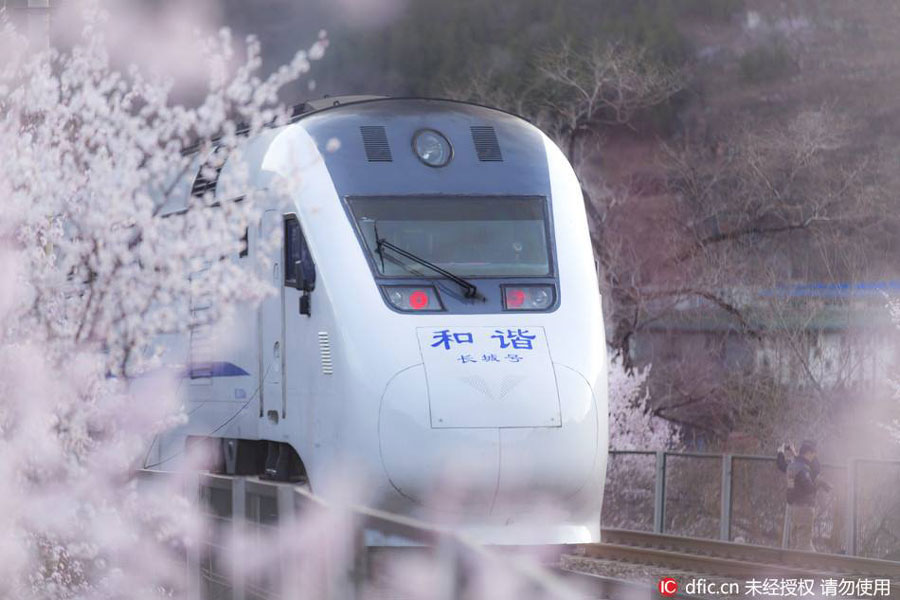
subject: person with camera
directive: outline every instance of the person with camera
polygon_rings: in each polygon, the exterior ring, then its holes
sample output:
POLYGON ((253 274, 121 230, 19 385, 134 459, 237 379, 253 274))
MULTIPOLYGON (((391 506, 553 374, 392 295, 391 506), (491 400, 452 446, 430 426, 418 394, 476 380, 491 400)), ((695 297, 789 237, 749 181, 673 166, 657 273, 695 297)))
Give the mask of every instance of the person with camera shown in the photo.
POLYGON ((818 490, 830 491, 831 487, 828 483, 820 479, 821 467, 817 457, 817 447, 813 440, 804 440, 801 445, 799 452, 795 452, 792 446, 786 443, 779 447, 776 463, 779 469, 786 474, 787 482, 785 522, 782 547, 815 552, 815 548, 812 542, 813 525, 815 513, 816 494, 818 490))

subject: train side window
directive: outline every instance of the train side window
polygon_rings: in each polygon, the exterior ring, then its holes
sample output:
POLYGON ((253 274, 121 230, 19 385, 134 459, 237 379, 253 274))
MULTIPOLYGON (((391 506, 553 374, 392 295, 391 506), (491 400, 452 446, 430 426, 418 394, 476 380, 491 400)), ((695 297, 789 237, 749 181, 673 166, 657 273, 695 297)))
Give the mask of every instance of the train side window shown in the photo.
POLYGON ((311 261, 311 257, 298 220, 295 215, 286 215, 284 221, 284 282, 285 286, 296 287, 298 282, 297 261, 311 261))

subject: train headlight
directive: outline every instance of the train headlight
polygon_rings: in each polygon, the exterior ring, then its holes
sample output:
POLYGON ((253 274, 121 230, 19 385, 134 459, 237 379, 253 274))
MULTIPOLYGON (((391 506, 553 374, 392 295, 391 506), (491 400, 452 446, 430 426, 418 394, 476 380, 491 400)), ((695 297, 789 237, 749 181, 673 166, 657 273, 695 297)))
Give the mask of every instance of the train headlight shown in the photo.
POLYGON ((452 156, 452 146, 445 136, 435 130, 427 129, 417 131, 413 138, 413 149, 420 160, 425 164, 432 167, 442 167, 449 163, 452 156))
POLYGON ((381 286, 382 291, 389 303, 398 310, 412 312, 420 312, 443 311, 444 309, 437 292, 433 286, 381 286))
POLYGON ((551 285, 502 285, 503 295, 504 309, 513 311, 538 311, 545 310, 551 307, 555 300, 555 287, 551 285))

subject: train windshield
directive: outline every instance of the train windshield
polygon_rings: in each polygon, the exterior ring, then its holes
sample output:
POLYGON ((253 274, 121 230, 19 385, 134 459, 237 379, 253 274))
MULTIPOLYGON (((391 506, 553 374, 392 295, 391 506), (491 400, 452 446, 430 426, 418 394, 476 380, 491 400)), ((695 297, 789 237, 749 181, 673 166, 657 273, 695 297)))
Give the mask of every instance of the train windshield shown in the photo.
POLYGON ((378 251, 376 239, 384 240, 401 249, 461 277, 538 277, 551 275, 550 254, 548 248, 548 230, 545 199, 535 197, 438 197, 404 197, 400 198, 350 198, 348 203, 362 238, 379 275, 390 277, 431 277, 435 274, 420 263, 388 250, 378 251))

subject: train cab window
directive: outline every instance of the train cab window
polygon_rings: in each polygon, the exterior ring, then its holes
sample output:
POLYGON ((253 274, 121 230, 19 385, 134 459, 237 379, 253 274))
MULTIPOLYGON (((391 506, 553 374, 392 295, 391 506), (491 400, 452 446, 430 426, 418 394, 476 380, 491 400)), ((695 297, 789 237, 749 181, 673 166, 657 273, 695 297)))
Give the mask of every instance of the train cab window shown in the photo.
POLYGON ((395 252, 378 252, 378 241, 383 240, 461 277, 552 277, 552 271, 546 198, 539 197, 443 197, 348 198, 348 204, 377 275, 384 277, 419 277, 432 275, 422 265, 395 252))
POLYGON ((285 273, 284 283, 286 286, 295 287, 299 276, 297 265, 297 261, 305 261, 312 265, 312 261, 308 246, 303 235, 299 222, 295 215, 287 215, 284 221, 284 254, 285 258, 284 275, 285 273))

